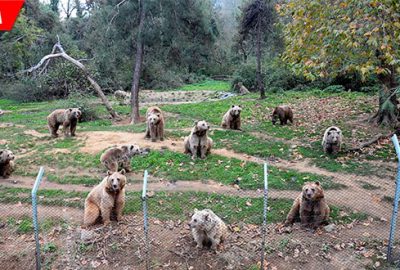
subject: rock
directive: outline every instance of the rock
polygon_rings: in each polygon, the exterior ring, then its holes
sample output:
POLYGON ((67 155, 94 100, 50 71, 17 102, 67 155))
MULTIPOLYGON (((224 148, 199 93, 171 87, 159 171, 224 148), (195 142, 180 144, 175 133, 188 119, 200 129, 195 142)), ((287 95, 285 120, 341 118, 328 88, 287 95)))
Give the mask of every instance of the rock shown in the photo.
POLYGON ((92 231, 84 229, 82 229, 81 232, 81 241, 84 243, 91 243, 95 241, 98 236, 98 234, 92 231))
POLYGON ((324 230, 329 233, 334 231, 335 229, 336 231, 336 225, 334 224, 330 224, 326 226, 324 226, 324 230))

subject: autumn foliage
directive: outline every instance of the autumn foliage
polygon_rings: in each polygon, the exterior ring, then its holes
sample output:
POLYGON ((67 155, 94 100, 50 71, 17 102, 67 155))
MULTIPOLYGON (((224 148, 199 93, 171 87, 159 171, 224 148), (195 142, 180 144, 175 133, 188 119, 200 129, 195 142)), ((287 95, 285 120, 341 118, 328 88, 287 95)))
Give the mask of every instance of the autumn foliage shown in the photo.
POLYGON ((400 2, 388 0, 381 1, 372 0, 338 0, 324 1, 294 0, 282 5, 277 5, 276 8, 285 21, 284 28, 286 47, 283 59, 288 62, 293 70, 312 80, 319 78, 334 77, 353 72, 358 72, 364 78, 375 74, 383 85, 380 95, 379 110, 375 118, 378 123, 390 124, 397 122, 396 75, 400 68, 400 52, 399 48, 400 28, 400 2))

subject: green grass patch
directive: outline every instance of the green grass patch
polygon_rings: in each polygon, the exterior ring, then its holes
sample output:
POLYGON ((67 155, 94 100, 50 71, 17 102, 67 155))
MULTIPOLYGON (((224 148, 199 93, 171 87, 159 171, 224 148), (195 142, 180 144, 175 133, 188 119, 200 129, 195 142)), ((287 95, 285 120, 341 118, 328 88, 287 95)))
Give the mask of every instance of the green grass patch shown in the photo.
POLYGON ((364 181, 357 181, 359 184, 360 182, 360 184, 363 189, 370 190, 375 190, 380 189, 380 187, 366 182, 364 181))
POLYGON ((202 82, 193 84, 188 84, 178 88, 175 90, 188 91, 204 90, 221 91, 229 91, 230 89, 230 83, 225 81, 207 80, 202 82))
MULTIPOLYGON (((197 158, 194 162, 188 155, 167 151, 153 151, 148 155, 144 156, 140 156, 132 160, 132 166, 142 171, 148 170, 150 174, 168 179, 173 181, 180 180, 214 180, 221 183, 229 185, 237 181, 242 189, 257 189, 263 187, 263 165, 250 162, 246 162, 235 159, 231 159, 224 157, 212 154, 203 160, 197 158)), ((335 189, 343 187, 332 182, 329 178, 309 173, 301 173, 291 170, 283 170, 270 166, 269 177, 269 184, 271 188, 280 189, 289 189, 300 190, 304 182, 311 181, 319 181, 328 189, 335 189)))
POLYGON ((81 175, 82 176, 72 175, 65 175, 59 176, 51 174, 47 174, 47 180, 51 182, 53 182, 61 184, 67 184, 78 185, 93 186, 98 184, 102 181, 101 177, 96 178, 89 175, 85 176, 81 175))

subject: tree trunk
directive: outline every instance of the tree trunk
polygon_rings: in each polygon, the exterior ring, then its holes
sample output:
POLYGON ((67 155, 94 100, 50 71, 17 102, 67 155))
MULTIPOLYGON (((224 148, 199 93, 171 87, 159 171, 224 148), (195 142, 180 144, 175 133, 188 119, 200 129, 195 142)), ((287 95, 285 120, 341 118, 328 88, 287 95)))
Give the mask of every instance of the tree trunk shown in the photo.
POLYGON ((397 107, 398 103, 396 91, 397 83, 396 84, 395 69, 392 67, 390 67, 391 73, 389 74, 379 74, 378 77, 379 81, 383 84, 379 94, 379 109, 377 113, 373 116, 372 120, 376 122, 379 125, 383 125, 396 126, 398 123, 399 111, 397 107))
POLYGON ((132 84, 131 91, 131 123, 140 123, 139 102, 139 83, 141 70, 142 66, 144 46, 142 36, 143 29, 145 17, 145 13, 143 0, 139 0, 139 23, 138 34, 137 47, 135 61, 135 65, 132 84))
POLYGON ((260 93, 260 99, 265 99, 265 91, 261 74, 261 59, 262 55, 261 50, 261 38, 262 34, 261 29, 261 1, 259 0, 259 5, 258 9, 259 9, 257 17, 257 25, 256 44, 257 48, 256 48, 257 68, 256 74, 257 86, 258 90, 260 93))

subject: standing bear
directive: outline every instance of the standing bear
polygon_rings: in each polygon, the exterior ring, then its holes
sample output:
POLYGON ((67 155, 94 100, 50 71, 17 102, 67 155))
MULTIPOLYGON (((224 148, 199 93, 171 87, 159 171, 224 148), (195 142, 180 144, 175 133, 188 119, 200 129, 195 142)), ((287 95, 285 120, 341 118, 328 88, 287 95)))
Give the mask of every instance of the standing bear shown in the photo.
POLYGON ((98 218, 101 216, 104 225, 108 225, 110 222, 112 211, 115 210, 117 222, 122 219, 122 214, 125 203, 125 187, 126 183, 125 170, 121 170, 120 172, 114 172, 108 171, 107 173, 108 175, 104 178, 100 184, 93 188, 91 192, 88 195, 85 201, 84 220, 84 226, 86 227, 95 224, 98 218))
POLYGON ((153 106, 154 107, 149 107, 146 113, 147 125, 145 138, 151 138, 151 141, 155 143, 158 138, 161 141, 165 140, 164 139, 164 119, 163 114, 160 108, 153 106))
POLYGON ((143 153, 138 145, 122 145, 124 146, 117 147, 117 146, 110 148, 103 153, 100 158, 101 163, 106 167, 109 171, 114 172, 118 171, 119 168, 123 168, 126 172, 130 172, 131 160, 133 156, 143 153))
POLYGON ((242 130, 241 127, 241 120, 240 116, 242 109, 240 105, 232 105, 230 109, 227 111, 223 117, 222 122, 221 124, 222 128, 229 129, 238 130, 242 130))
POLYGON ((192 159, 195 159, 197 155, 203 160, 206 156, 206 155, 210 153, 213 143, 212 139, 208 137, 207 133, 210 127, 206 121, 196 121, 194 126, 189 136, 184 139, 184 152, 187 154, 191 154, 192 159))
POLYGON ((193 238, 197 244, 197 248, 203 248, 204 245, 210 245, 211 249, 216 250, 219 244, 220 244, 226 239, 228 230, 226 225, 211 209, 206 209, 199 211, 196 208, 189 224, 191 229, 193 238))
POLYGON ((324 192, 319 182, 312 183, 307 181, 302 188, 302 192, 295 200, 285 222, 286 226, 293 224, 299 216, 302 227, 307 227, 316 228, 322 225, 327 223, 329 217, 330 209, 324 198, 324 192))
POLYGON ((286 125, 288 121, 289 120, 293 125, 293 112, 291 108, 289 106, 285 105, 280 105, 275 108, 272 114, 272 124, 275 125, 279 118, 281 126, 282 125, 286 125))
POLYGON ((2 178, 7 178, 11 175, 15 168, 14 163, 15 156, 14 155, 10 150, 1 150, 0 148, 0 176, 4 177, 2 178))
POLYGON ((64 126, 63 127, 63 131, 65 136, 72 135, 70 136, 75 136, 75 134, 77 123, 80 118, 82 114, 80 110, 77 108, 71 108, 67 109, 58 109, 52 112, 47 118, 49 130, 51 134, 52 137, 58 137, 57 131, 58 131, 60 125, 64 126))
POLYGON ((337 154, 341 149, 342 140, 343 140, 342 132, 339 128, 335 126, 331 126, 325 130, 322 142, 323 149, 325 153, 332 154, 337 154))

